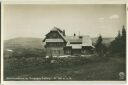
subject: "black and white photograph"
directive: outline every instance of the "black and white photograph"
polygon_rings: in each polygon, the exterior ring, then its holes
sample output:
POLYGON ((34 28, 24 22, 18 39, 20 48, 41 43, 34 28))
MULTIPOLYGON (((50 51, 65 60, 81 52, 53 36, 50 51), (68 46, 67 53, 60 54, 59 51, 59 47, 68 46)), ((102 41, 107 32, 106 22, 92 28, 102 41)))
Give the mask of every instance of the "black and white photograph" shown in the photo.
POLYGON ((126 81, 126 26, 126 4, 34 4, 36 5, 30 4, 5 4, 3 8, 4 9, 3 22, 4 29, 3 30, 3 40, 4 38, 3 45, 3 71, 4 71, 3 75, 4 81, 126 81))
MULTIPOLYGON (((1 33, 1 0, 0 2, 0 35, 1 33)), ((0 85, 1 83, 1 56, 0 57, 0 85)), ((0 40, 0 45, 1 45, 1 38, 0 40)), ((0 53, 1 54, 1 50, 0 53)), ((1 47, 1 46, 0 46, 0 47, 1 47)))

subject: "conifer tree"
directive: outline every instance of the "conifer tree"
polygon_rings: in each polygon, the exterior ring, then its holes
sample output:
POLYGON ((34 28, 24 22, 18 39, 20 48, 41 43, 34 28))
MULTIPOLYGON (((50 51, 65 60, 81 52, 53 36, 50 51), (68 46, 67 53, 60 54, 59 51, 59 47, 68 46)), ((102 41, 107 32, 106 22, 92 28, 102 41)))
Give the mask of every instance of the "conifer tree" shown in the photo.
POLYGON ((126 53, 126 31, 124 25, 121 32, 123 34, 121 35, 119 30, 117 37, 116 36, 115 40, 112 41, 110 47, 110 53, 113 54, 117 54, 124 56, 126 53), (122 55, 122 54, 123 54, 124 55, 122 55))
POLYGON ((99 56, 103 56, 103 55, 105 52, 106 48, 104 44, 102 42, 103 40, 101 34, 98 38, 97 43, 96 41, 95 49, 97 53, 99 56))
POLYGON ((121 53, 122 51, 123 55, 126 55, 126 30, 124 26, 123 25, 122 31, 121 42, 122 40, 121 44, 122 46, 121 50, 122 48, 121 53))

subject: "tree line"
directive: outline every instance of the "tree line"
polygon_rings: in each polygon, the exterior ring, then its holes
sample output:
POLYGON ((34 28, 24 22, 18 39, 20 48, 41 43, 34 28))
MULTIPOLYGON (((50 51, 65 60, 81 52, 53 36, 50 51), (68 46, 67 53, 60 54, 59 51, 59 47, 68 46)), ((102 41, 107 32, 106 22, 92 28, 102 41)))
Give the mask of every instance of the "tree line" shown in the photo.
POLYGON ((102 35, 99 36, 97 40, 95 45, 95 49, 96 53, 100 56, 110 55, 125 56, 126 56, 126 31, 125 26, 123 26, 121 31, 119 30, 117 35, 113 41, 112 41, 108 47, 104 45, 106 44, 103 43, 103 40, 102 35))

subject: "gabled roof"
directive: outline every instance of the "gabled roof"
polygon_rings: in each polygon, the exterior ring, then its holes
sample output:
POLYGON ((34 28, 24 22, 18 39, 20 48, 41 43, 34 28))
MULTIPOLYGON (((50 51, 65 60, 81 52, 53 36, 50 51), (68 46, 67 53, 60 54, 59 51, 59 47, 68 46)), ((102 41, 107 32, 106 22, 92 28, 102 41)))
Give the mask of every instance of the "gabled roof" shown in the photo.
MULTIPOLYGON (((67 42, 67 45, 65 46, 71 46, 75 48, 75 47, 78 48, 76 47, 80 48, 82 46, 89 46, 94 47, 92 45, 92 41, 90 37, 88 35, 86 36, 80 36, 82 37, 78 36, 65 36, 63 35, 63 31, 56 27, 55 27, 50 31, 57 31, 61 37, 62 37, 63 41, 67 42), (74 43, 76 44, 73 44, 74 43), (79 43, 79 44, 78 45, 78 43, 79 43)), ((51 40, 47 39, 47 42, 53 42, 51 41, 58 42, 62 42, 62 40, 54 39, 56 40, 51 40)), ((46 37, 44 40, 45 42, 46 37)), ((50 33, 49 31, 48 35, 50 33)))
POLYGON ((81 42, 82 44, 82 38, 79 38, 79 36, 65 36, 65 38, 64 36, 65 40, 71 42, 69 43, 75 42, 73 43, 77 42, 81 42))
POLYGON ((68 42, 67 46, 78 47, 85 46, 90 46, 94 47, 92 45, 92 41, 90 37, 88 36, 82 36, 82 38, 81 38, 78 36, 65 36, 66 41, 68 42), (82 44, 72 44, 72 42, 77 42, 82 44), (78 46, 78 45, 79 45, 80 46, 78 46))
MULTIPOLYGON (((62 31, 63 33, 63 31, 56 27, 54 27, 51 31, 55 31, 59 33, 59 34, 66 43, 66 41, 64 37, 62 31)), ((46 36, 45 38, 43 41, 43 43, 46 39, 46 36)), ((45 35, 47 36, 50 32, 47 34, 45 35)))
POLYGON ((86 45, 91 46, 92 44, 91 38, 87 35, 88 36, 82 36, 82 38, 81 38, 78 36, 66 36, 64 37, 66 41, 69 41, 70 43, 73 42, 81 42, 83 44, 81 45, 86 45))
POLYGON ((62 30, 54 26, 54 28, 50 31, 59 31, 60 33, 64 32, 62 30))
POLYGON ((82 42, 82 46, 92 46, 92 41, 90 37, 88 36, 83 36, 82 42))

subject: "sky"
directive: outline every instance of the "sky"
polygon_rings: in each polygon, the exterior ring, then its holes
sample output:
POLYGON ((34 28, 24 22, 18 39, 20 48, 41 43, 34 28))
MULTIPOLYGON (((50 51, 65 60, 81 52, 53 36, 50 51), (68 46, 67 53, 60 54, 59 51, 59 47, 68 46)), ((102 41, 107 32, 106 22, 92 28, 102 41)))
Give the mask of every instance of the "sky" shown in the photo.
POLYGON ((97 37, 101 34, 104 37, 114 37, 116 36, 118 31, 121 30, 123 25, 127 26, 126 25, 126 14, 125 5, 118 5, 120 4, 112 5, 103 5, 105 4, 99 5, 100 4, 94 5, 85 4, 83 5, 38 5, 34 5, 28 4, 30 5, 5 5, 4 8, 4 38, 5 40, 14 38, 19 37, 29 37, 44 38, 47 33, 55 26, 63 30, 65 30, 66 34, 66 35, 73 36, 74 32, 77 35, 88 35, 91 37, 97 37))

